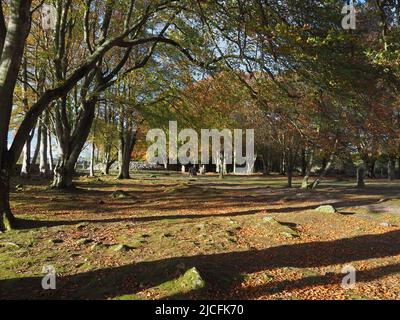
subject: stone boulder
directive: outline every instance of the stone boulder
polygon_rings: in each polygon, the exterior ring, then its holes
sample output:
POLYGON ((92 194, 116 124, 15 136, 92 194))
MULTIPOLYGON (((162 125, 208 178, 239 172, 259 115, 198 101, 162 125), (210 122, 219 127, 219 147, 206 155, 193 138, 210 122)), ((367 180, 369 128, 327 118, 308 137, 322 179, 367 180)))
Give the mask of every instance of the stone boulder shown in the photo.
POLYGON ((324 213, 335 213, 337 212, 336 208, 331 205, 325 205, 321 206, 314 210, 316 211, 324 213))

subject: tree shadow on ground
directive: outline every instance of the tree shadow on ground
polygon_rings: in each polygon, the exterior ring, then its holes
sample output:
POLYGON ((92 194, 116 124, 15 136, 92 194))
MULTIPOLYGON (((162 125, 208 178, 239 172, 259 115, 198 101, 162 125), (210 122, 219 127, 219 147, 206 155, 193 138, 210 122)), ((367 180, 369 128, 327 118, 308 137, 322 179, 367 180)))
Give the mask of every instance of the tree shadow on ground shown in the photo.
MULTIPOLYGON (((279 293, 283 291, 289 291, 299 289, 310 288, 318 286, 336 285, 340 286, 343 280, 344 274, 338 273, 331 273, 324 275, 311 276, 295 280, 286 280, 278 282, 273 281, 265 285, 257 286, 245 289, 241 288, 238 293, 239 296, 244 296, 250 299, 255 299, 266 295, 279 293)), ((400 264, 392 264, 389 265, 356 272, 356 283, 369 282, 380 279, 387 276, 400 273, 400 264)))
MULTIPOLYGON (((52 227, 66 225, 76 225, 84 222, 97 223, 139 222, 147 222, 176 219, 194 219, 226 217, 226 218, 259 214, 263 213, 267 214, 278 214, 307 211, 311 211, 317 209, 320 205, 329 203, 338 209, 355 207, 366 206, 376 203, 374 199, 364 199, 362 200, 350 200, 338 201, 322 202, 318 204, 313 204, 305 206, 288 206, 275 208, 271 207, 261 210, 259 209, 220 213, 199 214, 181 214, 177 215, 171 214, 164 214, 152 216, 140 216, 130 215, 125 217, 98 219, 77 219, 52 221, 44 220, 36 220, 18 219, 17 224, 17 229, 33 229, 45 227, 52 227)), ((136 202, 130 205, 135 205, 139 208, 144 208, 148 210, 158 210, 158 212, 167 212, 173 209, 184 209, 189 210, 192 206, 184 205, 164 208, 160 209, 160 206, 142 206, 136 202)), ((122 210, 128 210, 129 206, 123 208, 121 203, 117 208, 110 208, 106 207, 102 209, 102 212, 108 215, 117 214, 122 210)), ((209 211, 213 209, 217 210, 221 208, 221 205, 215 208, 207 206, 205 209, 209 211)), ((355 214, 352 212, 344 211, 340 214, 347 215, 355 214)), ((238 204, 234 202, 230 205, 233 207, 238 204)), ((192 205, 199 210, 198 205, 192 205)))
MULTIPOLYGON (((170 258, 157 261, 140 262, 119 267, 96 270, 84 273, 59 277, 56 291, 47 291, 41 290, 41 278, 29 278, 0 280, 0 298, 5 299, 104 299, 134 293, 147 288, 153 287, 176 277, 185 269, 196 267, 207 283, 206 290, 198 296, 204 298, 215 296, 230 298, 234 298, 236 293, 230 293, 232 288, 237 287, 242 280, 240 275, 286 267, 299 268, 307 268, 346 264, 356 261, 392 257, 400 254, 400 230, 379 234, 367 235, 330 241, 285 245, 259 250, 170 258)), ((303 288, 315 285, 319 283, 338 283, 335 274, 327 276, 317 276, 306 279, 279 282, 252 289, 238 289, 249 291, 244 293, 253 298, 260 296, 271 290, 281 291, 285 288, 303 288)), ((399 271, 399 265, 394 265, 360 272, 362 281, 370 281, 399 271)))
POLYGON ((149 222, 167 220, 183 220, 192 219, 215 218, 222 217, 226 218, 259 214, 262 213, 260 210, 249 210, 245 211, 242 211, 218 214, 192 214, 170 215, 149 216, 135 217, 126 217, 98 219, 88 219, 66 220, 39 220, 17 219, 16 228, 22 230, 34 229, 73 225, 77 225, 83 223, 100 223, 98 224, 107 223, 118 223, 122 222, 126 223, 135 222, 135 223, 142 222, 149 222))

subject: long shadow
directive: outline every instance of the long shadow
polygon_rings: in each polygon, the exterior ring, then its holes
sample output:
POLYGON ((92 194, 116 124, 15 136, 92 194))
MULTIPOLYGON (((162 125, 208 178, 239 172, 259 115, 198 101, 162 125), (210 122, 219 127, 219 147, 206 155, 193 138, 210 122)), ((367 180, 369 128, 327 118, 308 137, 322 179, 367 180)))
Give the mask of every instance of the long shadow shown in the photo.
MULTIPOLYGON (((285 245, 259 250, 171 258, 155 261, 141 262, 119 267, 96 270, 85 273, 60 277, 57 282, 58 289, 51 292, 40 290, 41 278, 29 278, 0 280, 0 298, 5 299, 19 298, 24 299, 44 299, 48 298, 57 299, 103 299, 137 292, 143 289, 158 285, 177 276, 178 265, 186 268, 196 267, 207 283, 206 293, 204 293, 203 298, 209 296, 215 290, 223 295, 229 296, 231 290, 241 282, 239 275, 286 267, 303 268, 308 268, 350 263, 354 261, 392 257, 400 254, 400 231, 393 231, 384 234, 374 235, 369 235, 330 241, 285 245)), ((377 279, 385 274, 391 273, 397 270, 396 266, 369 274, 369 278, 377 279)), ((285 287, 292 285, 299 287, 309 286, 309 282, 304 280, 296 283, 292 281, 285 283, 285 287)), ((330 281, 318 277, 315 281, 330 281)))
POLYGON ((58 220, 54 221, 48 220, 39 220, 17 219, 17 229, 35 229, 47 227, 53 227, 62 226, 75 225, 83 223, 88 223, 99 224, 103 223, 138 222, 149 222, 167 220, 178 220, 195 219, 210 218, 227 217, 225 218, 233 217, 253 215, 261 213, 261 210, 247 210, 249 211, 238 212, 234 212, 218 214, 210 214, 168 215, 153 216, 135 217, 118 218, 102 219, 89 219, 67 220, 58 220))
MULTIPOLYGON (((344 275, 342 274, 331 273, 331 274, 308 277, 296 280, 287 280, 279 282, 272 282, 266 285, 258 286, 246 289, 242 289, 238 292, 239 296, 245 296, 255 298, 268 294, 275 294, 284 291, 324 285, 340 285, 344 275)), ((394 264, 356 272, 356 283, 369 282, 391 275, 400 273, 400 264, 394 264)), ((363 297, 367 299, 372 297, 363 297)))
MULTIPOLYGON (((196 219, 216 217, 231 217, 251 215, 261 213, 261 210, 250 210, 246 211, 242 211, 225 213, 197 214, 167 215, 135 217, 100 219, 84 219, 74 220, 44 221, 20 219, 16 227, 23 229, 28 229, 46 227, 52 227, 66 225, 75 225, 83 222, 98 223, 138 222, 146 222, 176 219, 196 219)), ((268 208, 264 210, 266 214, 274 214, 307 211, 315 210, 320 204, 315 205, 274 208, 268 208)), ((337 208, 341 208, 366 205, 369 205, 377 201, 367 199, 363 200, 329 202, 337 208)), ((198 205, 172 206, 163 207, 161 210, 159 206, 137 204, 141 207, 150 210, 152 209, 160 211, 169 211, 175 208, 184 209, 196 208, 199 209, 198 205)), ((108 214, 115 213, 122 209, 120 205, 126 205, 128 202, 123 202, 115 209, 104 208, 104 212, 108 214)), ((220 209, 220 206, 207 206, 207 210, 214 209, 220 209)), ((351 214, 351 212, 346 212, 343 214, 351 214)))

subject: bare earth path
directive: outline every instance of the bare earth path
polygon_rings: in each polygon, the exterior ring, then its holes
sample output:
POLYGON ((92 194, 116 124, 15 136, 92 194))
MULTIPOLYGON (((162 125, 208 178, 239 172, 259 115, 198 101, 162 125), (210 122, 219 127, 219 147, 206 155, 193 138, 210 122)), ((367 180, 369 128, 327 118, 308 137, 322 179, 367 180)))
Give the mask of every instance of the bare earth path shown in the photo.
POLYGON ((400 299, 400 184, 375 181, 363 190, 354 189, 351 182, 328 181, 316 193, 284 188, 284 179, 280 177, 227 177, 224 181, 211 176, 191 180, 181 175, 157 173, 134 174, 134 179, 122 182, 106 177, 77 179, 78 189, 71 194, 50 190, 40 181, 15 181, 12 201, 14 213, 22 220, 23 229, 0 235, 0 298, 55 299, 112 299, 127 295, 132 299, 188 298, 261 299, 400 299), (206 284, 204 289, 196 290, 169 281, 178 278, 191 267, 196 267, 206 284), (57 272, 57 290, 45 291, 41 289, 42 267, 53 265, 57 272), (357 271, 357 286, 347 291, 341 287, 342 268, 350 263, 357 271), (339 213, 325 213, 314 211, 321 204, 331 204, 338 208, 339 213))

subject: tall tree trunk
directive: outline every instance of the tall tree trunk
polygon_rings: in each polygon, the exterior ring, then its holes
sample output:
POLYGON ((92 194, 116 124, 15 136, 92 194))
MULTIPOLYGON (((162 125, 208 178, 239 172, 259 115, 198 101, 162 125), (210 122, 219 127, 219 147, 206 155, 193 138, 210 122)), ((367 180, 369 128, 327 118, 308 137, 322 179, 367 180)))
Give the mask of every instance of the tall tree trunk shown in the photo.
POLYGON ((12 229, 15 225, 15 219, 11 212, 9 200, 10 188, 10 181, 11 169, 7 164, 1 169, 0 182, 0 231, 7 231, 12 229))
POLYGON ((294 150, 289 150, 286 152, 287 156, 286 161, 286 168, 287 182, 287 186, 288 188, 292 188, 293 184, 293 173, 298 157, 298 148, 297 148, 293 151, 294 150))
POLYGON ((37 140, 34 152, 31 163, 31 166, 33 166, 37 164, 37 160, 39 156, 40 147, 41 143, 41 131, 40 126, 39 124, 37 131, 37 135, 36 140, 37 140))
POLYGON ((118 179, 122 180, 125 179, 130 179, 130 163, 131 157, 130 153, 129 155, 121 150, 120 154, 119 155, 119 161, 120 165, 119 166, 119 170, 118 179))
POLYGON ((400 156, 397 160, 398 164, 397 179, 400 179, 400 156))
POLYGON ((46 123, 42 123, 40 127, 41 129, 41 135, 40 150, 39 155, 40 153, 39 162, 39 174, 44 177, 48 177, 48 169, 49 171, 48 162, 48 136, 47 132, 48 130, 45 124, 46 123))
POLYGON ((130 167, 131 157, 136 141, 136 131, 131 131, 125 134, 124 133, 123 141, 120 141, 119 160, 119 172, 118 179, 130 179, 130 167))
MULTIPOLYGON (((34 132, 28 137, 28 138, 24 146, 23 153, 22 167, 21 168, 20 176, 24 178, 28 178, 30 176, 29 172, 31 160, 31 143, 34 132)), ((23 91, 23 105, 26 112, 27 112, 29 108, 28 95, 28 72, 27 61, 26 56, 23 60, 23 76, 24 82, 22 87, 23 91)))
POLYGON ((130 179, 130 167, 131 157, 136 141, 137 128, 135 128, 135 120, 128 117, 124 109, 122 107, 120 118, 118 125, 119 137, 119 148, 118 152, 119 170, 118 179, 130 179))
POLYGON ((118 160, 116 159, 111 159, 111 146, 107 146, 106 149, 104 157, 102 173, 104 175, 109 175, 110 173, 111 166, 118 160))
POLYGON ((67 164, 67 161, 63 158, 65 157, 60 157, 60 159, 56 166, 54 170, 53 187, 59 189, 69 189, 73 187, 73 182, 74 168, 67 164))
POLYGON ((53 172, 54 168, 54 160, 52 148, 52 136, 50 131, 48 131, 48 152, 49 170, 51 172, 53 172))
POLYGON ((308 159, 306 162, 306 168, 304 176, 302 183, 301 189, 307 189, 310 187, 309 184, 309 180, 311 175, 312 169, 314 162, 314 156, 315 152, 314 148, 312 148, 309 155, 308 159))
POLYGON ((388 180, 391 181, 395 180, 395 159, 391 157, 388 162, 388 180))
POLYGON ((104 163, 104 164, 102 172, 105 175, 109 175, 110 173, 111 168, 113 164, 118 160, 115 159, 111 159, 113 160, 110 160, 104 163))
POLYGON ((23 157, 21 171, 20 176, 24 178, 28 178, 30 177, 31 159, 31 144, 33 136, 33 132, 32 134, 28 139, 25 145, 23 152, 23 157))
POLYGON ((324 164, 323 169, 319 175, 317 179, 315 179, 311 186, 311 190, 312 188, 313 190, 317 188, 325 177, 332 165, 335 157, 336 151, 339 141, 340 140, 336 139, 334 144, 332 153, 331 153, 329 158, 327 162, 325 158, 324 160, 324 164))
MULTIPOLYGON (((0 230, 10 230, 13 226, 14 218, 11 212, 9 203, 10 177, 13 167, 21 153, 26 140, 22 141, 19 152, 12 151, 8 150, 8 138, 10 122, 12 111, 15 88, 22 61, 26 40, 30 30, 31 24, 31 16, 30 12, 31 6, 31 0, 17 0, 9 2, 9 12, 7 22, 4 18, 3 5, 4 0, 0 4, 0 89, 0 230)), ((25 133, 27 138, 31 131, 31 129, 25 133)))
POLYGON ((287 186, 288 188, 292 188, 293 174, 293 168, 291 166, 287 166, 287 186))
POLYGON ((91 144, 91 150, 90 167, 90 171, 89 173, 90 177, 94 177, 95 175, 94 169, 95 163, 95 144, 93 141, 91 144))
POLYGON ((265 159, 267 158, 263 156, 261 156, 262 167, 263 175, 268 175, 268 166, 265 159))
POLYGON ((301 165, 302 163, 301 172, 302 170, 301 174, 303 178, 304 177, 306 176, 308 163, 306 153, 306 149, 303 148, 301 154, 301 165))
POLYGON ((369 176, 371 179, 375 179, 376 177, 375 171, 376 165, 376 159, 372 159, 369 169, 369 176))
POLYGON ((358 165, 357 164, 356 171, 356 178, 357 186, 358 188, 362 188, 365 187, 365 163, 363 160, 362 163, 358 165))
POLYGON ((312 188, 313 190, 317 188, 323 180, 331 167, 333 163, 334 155, 335 154, 332 154, 328 162, 326 162, 325 166, 319 175, 317 179, 315 179, 311 186, 311 190, 312 188))
POLYGON ((67 134, 63 135, 63 132, 59 123, 56 123, 56 128, 59 146, 59 154, 60 158, 56 166, 54 171, 53 188, 60 189, 69 189, 73 187, 73 178, 75 171, 75 166, 87 140, 91 129, 95 114, 95 107, 97 103, 97 99, 93 99, 82 103, 83 112, 80 120, 76 126, 72 135, 67 134))
POLYGON ((280 160, 280 174, 284 176, 285 174, 286 176, 286 160, 284 154, 282 154, 282 156, 280 160))

